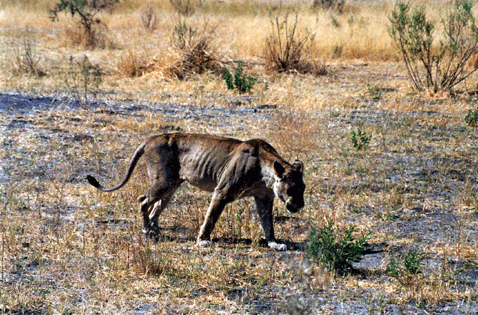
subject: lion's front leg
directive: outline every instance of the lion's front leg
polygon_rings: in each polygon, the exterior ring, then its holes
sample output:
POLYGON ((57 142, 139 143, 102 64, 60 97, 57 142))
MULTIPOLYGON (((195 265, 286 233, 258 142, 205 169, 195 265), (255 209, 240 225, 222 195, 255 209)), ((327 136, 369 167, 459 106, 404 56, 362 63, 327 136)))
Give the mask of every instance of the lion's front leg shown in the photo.
POLYGON ((197 245, 202 247, 206 247, 211 244, 210 240, 210 236, 218 219, 227 203, 230 203, 226 199, 221 196, 221 194, 215 191, 211 201, 211 203, 206 214, 205 218, 200 230, 197 240, 197 245))
POLYGON ((269 247, 278 250, 286 250, 287 246, 284 244, 277 244, 274 234, 273 219, 273 206, 274 194, 269 194, 271 195, 257 196, 256 195, 255 200, 260 221, 264 231, 266 241, 269 247))

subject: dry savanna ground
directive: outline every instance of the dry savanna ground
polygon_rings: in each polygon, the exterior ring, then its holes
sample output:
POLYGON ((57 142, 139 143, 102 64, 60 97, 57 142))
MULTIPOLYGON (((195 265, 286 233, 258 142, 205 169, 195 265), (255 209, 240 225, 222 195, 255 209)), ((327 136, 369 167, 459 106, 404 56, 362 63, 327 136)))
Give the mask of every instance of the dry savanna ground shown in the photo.
MULTIPOLYGON (((476 77, 472 76, 450 93, 415 92, 398 51, 387 32, 393 1, 348 1, 340 11, 312 9, 312 3, 248 0, 202 1, 198 2, 121 0, 113 9, 100 12, 91 38, 85 36, 76 17, 59 12, 57 22, 49 19, 49 12, 59 0, 0 1, 0 192, 0 313, 25 314, 249 314, 424 314, 437 313, 468 314, 477 313, 478 244, 478 131, 464 123, 465 113, 476 108, 476 77), (200 249, 194 243, 211 195, 184 184, 160 218, 161 237, 158 243, 143 237, 136 199, 147 187, 147 177, 141 163, 128 185, 113 193, 101 193, 86 183, 85 176, 93 173, 109 186, 119 181, 134 150, 147 134, 178 131, 216 134, 246 139, 265 138, 289 161, 299 158, 305 163, 306 208, 291 216, 278 201, 274 211, 277 238, 288 244, 290 250, 282 252, 266 249, 252 200, 236 202, 226 209, 213 232, 214 246, 200 249), (370 249, 349 275, 338 275, 306 254, 310 227, 323 227, 333 221, 337 239, 353 223, 356 237, 370 233, 370 249), (304 39, 300 66, 280 73, 271 61, 267 43, 278 27, 270 21, 295 25, 298 38, 304 39), (233 70, 241 59, 245 73, 257 79, 251 91, 228 90, 222 75, 223 67, 233 70), (403 267, 408 253, 416 249, 423 254, 420 273, 391 273, 387 268, 393 260, 403 267), (351 133, 360 129, 372 138, 361 151, 352 145, 351 133), (189 15, 177 13, 186 7, 189 15)), ((438 18, 448 2, 423 0, 432 17, 438 18)))

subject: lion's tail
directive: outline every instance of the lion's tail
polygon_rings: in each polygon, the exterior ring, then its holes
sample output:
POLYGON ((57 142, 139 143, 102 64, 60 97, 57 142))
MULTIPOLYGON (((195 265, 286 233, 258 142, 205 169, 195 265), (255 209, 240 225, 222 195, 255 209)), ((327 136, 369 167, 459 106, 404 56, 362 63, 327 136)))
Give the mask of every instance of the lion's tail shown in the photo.
POLYGON ((143 143, 135 152, 132 158, 127 172, 124 178, 121 183, 114 187, 110 188, 103 187, 93 176, 87 175, 86 178, 90 185, 91 185, 100 190, 105 192, 109 192, 114 191, 120 188, 126 184, 130 178, 138 161, 143 154, 146 143, 143 143))

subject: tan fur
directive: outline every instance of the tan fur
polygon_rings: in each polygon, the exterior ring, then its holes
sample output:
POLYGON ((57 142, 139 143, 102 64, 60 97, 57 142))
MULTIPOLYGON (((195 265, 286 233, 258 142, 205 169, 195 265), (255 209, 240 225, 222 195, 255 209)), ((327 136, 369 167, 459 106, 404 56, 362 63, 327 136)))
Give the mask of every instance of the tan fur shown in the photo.
POLYGON ((150 187, 146 193, 138 198, 143 216, 144 232, 156 236, 159 231, 157 223, 159 215, 165 208, 176 189, 185 181, 203 190, 213 192, 213 196, 198 237, 198 244, 204 245, 208 240, 215 225, 226 204, 243 197, 254 197, 265 236, 271 247, 279 248, 275 242, 272 212, 273 199, 276 196, 282 200, 290 212, 298 212, 304 205, 303 197, 305 186, 302 179, 303 173, 303 162, 297 161, 292 165, 279 156, 275 149, 263 140, 256 139, 247 141, 201 134, 174 133, 152 136, 145 140, 135 152, 126 175, 121 183, 111 188, 105 188, 98 183, 94 177, 87 175, 90 184, 103 191, 111 191, 121 188, 129 179, 140 157, 144 155, 150 181, 150 187))

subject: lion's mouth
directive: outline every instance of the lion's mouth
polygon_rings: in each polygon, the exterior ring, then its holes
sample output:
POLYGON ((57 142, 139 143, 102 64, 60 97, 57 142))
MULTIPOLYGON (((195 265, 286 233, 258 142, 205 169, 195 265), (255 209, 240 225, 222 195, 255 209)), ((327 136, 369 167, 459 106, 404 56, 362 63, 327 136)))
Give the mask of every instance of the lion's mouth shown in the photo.
POLYGON ((286 203, 286 207, 289 212, 294 213, 298 212, 302 207, 300 207, 292 203, 286 203))

